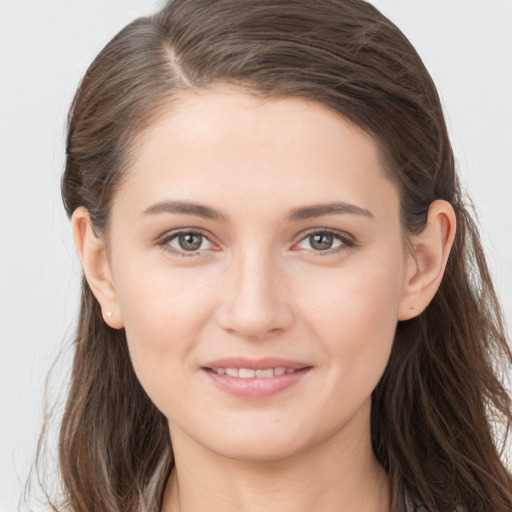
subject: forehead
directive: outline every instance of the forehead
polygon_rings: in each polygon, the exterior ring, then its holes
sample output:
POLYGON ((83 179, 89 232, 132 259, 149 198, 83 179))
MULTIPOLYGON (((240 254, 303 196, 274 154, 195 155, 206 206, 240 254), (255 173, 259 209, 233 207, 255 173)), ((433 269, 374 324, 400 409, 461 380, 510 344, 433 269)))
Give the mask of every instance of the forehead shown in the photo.
POLYGON ((349 200, 372 204, 397 202, 397 190, 386 177, 377 145, 370 135, 322 105, 297 98, 268 99, 255 96, 236 88, 226 87, 185 93, 155 120, 143 134, 117 200, 128 200, 139 208, 172 195, 178 199, 220 203, 225 207, 260 204, 264 209, 291 208, 303 203, 349 200))

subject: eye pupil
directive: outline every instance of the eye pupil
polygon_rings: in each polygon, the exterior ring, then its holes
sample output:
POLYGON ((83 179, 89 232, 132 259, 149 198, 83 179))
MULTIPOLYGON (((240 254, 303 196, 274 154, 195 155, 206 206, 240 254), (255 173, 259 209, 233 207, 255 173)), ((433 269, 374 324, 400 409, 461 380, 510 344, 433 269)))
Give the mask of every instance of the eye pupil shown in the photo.
POLYGON ((202 235, 194 233, 187 233, 179 235, 178 240, 181 249, 188 251, 193 251, 197 250, 201 247, 202 243, 202 235))
POLYGON ((333 235, 326 233, 322 234, 315 234, 310 236, 310 243, 312 248, 318 250, 326 250, 331 248, 333 244, 333 235))

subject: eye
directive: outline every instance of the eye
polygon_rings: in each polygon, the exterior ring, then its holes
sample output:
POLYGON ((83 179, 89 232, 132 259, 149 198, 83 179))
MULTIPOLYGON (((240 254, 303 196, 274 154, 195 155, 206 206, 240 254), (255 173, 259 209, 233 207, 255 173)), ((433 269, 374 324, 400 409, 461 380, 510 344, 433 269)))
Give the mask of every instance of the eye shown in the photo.
POLYGON ((175 233, 163 239, 159 244, 165 247, 169 248, 174 252, 183 255, 191 255, 196 252, 203 250, 213 249, 214 245, 206 236, 199 232, 191 231, 180 231, 182 232, 175 233), (190 254, 183 254, 188 253, 190 254))
POLYGON ((351 247, 356 244, 347 236, 336 232, 326 230, 323 230, 310 233, 299 241, 296 245, 297 248, 302 249, 312 250, 316 252, 333 252, 344 247, 351 247))

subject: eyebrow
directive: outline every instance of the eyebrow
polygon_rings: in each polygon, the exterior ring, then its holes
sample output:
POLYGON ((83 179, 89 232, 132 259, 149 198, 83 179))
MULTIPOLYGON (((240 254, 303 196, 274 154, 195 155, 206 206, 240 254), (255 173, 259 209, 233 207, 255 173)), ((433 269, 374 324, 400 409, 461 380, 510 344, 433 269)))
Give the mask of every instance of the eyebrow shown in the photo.
POLYGON ((373 219, 374 217, 372 213, 368 210, 359 206, 342 202, 335 202, 333 203, 321 204, 298 208, 293 210, 288 217, 288 220, 293 221, 299 221, 326 215, 347 214, 352 214, 365 216, 373 219))
POLYGON ((225 215, 214 209, 207 206, 186 201, 162 201, 152 205, 143 212, 142 215, 151 215, 163 213, 168 213, 172 214, 177 213, 192 215, 208 219, 220 221, 225 221, 226 219, 225 215))
MULTIPOLYGON (((168 213, 173 214, 177 213, 197 216, 207 219, 219 221, 226 221, 227 217, 222 213, 208 206, 186 201, 162 201, 152 205, 143 212, 142 215, 152 215, 164 213, 168 213)), ((286 219, 289 221, 299 221, 327 215, 347 214, 360 215, 371 218, 374 218, 373 214, 368 210, 352 204, 341 202, 333 202, 335 203, 320 204, 297 208, 292 210, 286 219)))

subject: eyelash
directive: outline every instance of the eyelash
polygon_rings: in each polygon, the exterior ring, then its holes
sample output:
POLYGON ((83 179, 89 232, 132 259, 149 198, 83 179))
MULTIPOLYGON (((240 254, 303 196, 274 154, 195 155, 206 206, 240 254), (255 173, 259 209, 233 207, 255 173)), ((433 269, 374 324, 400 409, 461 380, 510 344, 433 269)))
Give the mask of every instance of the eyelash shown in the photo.
POLYGON ((317 256, 326 256, 336 254, 346 250, 357 246, 357 244, 353 237, 352 237, 346 233, 330 229, 315 229, 301 235, 300 239, 292 245, 296 246, 310 237, 314 235, 328 235, 341 242, 341 244, 337 247, 324 250, 310 250, 317 256))
MULTIPOLYGON (((310 237, 314 235, 328 235, 341 242, 339 246, 334 248, 323 250, 309 250, 316 255, 323 256, 332 255, 357 246, 357 242, 349 235, 345 233, 330 229, 316 229, 301 235, 300 239, 296 242, 294 242, 292 247, 296 246, 310 237)), ((170 246, 170 242, 181 235, 195 235, 207 240, 210 244, 214 244, 209 237, 204 233, 198 230, 181 230, 167 234, 156 243, 167 251, 179 257, 190 257, 199 255, 201 250, 190 251, 178 250, 170 246)))
POLYGON ((169 252, 174 255, 181 257, 189 257, 196 256, 202 251, 198 250, 194 251, 190 251, 178 250, 170 246, 170 242, 175 239, 182 235, 194 235, 199 236, 205 239, 212 244, 214 244, 209 237, 205 234, 199 230, 195 230, 181 230, 169 233, 162 238, 158 241, 158 245, 162 247, 164 250, 169 252))

